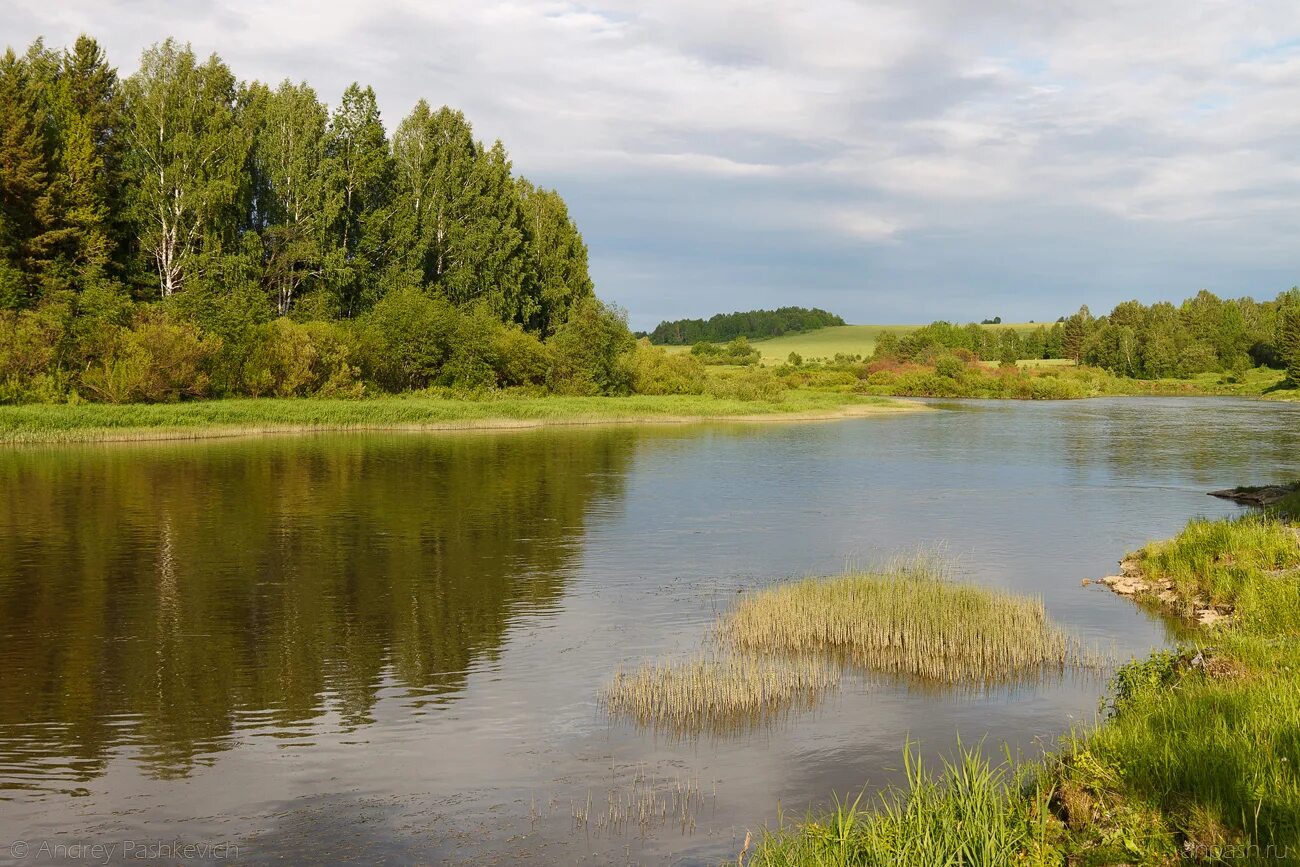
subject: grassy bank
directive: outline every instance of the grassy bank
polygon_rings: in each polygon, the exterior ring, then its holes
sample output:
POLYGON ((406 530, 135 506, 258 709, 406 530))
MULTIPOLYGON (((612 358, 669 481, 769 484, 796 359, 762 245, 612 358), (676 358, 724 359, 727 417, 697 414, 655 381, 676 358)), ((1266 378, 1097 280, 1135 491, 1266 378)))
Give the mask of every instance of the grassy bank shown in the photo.
POLYGON ((1175 539, 1146 547, 1130 557, 1149 586, 1172 588, 1173 596, 1150 595, 1149 601, 1180 613, 1210 603, 1230 614, 1213 626, 1193 627, 1195 638, 1183 646, 1122 667, 1113 680, 1102 721, 1064 737, 1059 751, 1036 764, 991 766, 972 750, 934 776, 909 767, 908 786, 869 804, 840 805, 832 814, 766 833, 748 863, 754 865, 997 864, 1169 864, 1186 862, 1258 864, 1300 860, 1300 545, 1294 502, 1264 514, 1217 522, 1195 521, 1175 539))
POLYGON ((700 395, 637 395, 625 397, 497 396, 473 399, 409 395, 357 400, 317 399, 232 399, 163 404, 43 404, 0 406, 0 442, 24 443, 195 438, 327 430, 428 430, 640 422, 659 423, 723 419, 739 420, 836 418, 849 415, 891 412, 917 408, 904 402, 826 391, 790 390, 765 399, 747 400, 700 395))

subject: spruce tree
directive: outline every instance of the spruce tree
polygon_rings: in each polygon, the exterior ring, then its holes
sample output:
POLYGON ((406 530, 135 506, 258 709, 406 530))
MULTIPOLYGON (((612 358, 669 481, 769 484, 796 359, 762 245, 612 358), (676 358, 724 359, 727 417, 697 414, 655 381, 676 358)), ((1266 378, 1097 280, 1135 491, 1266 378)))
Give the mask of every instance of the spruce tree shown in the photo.
POLYGON ((31 302, 36 294, 39 251, 44 230, 43 219, 49 188, 46 153, 36 91, 28 63, 9 49, 0 60, 0 306, 15 307, 31 302))
POLYGON ((1286 366, 1287 377, 1294 387, 1300 387, 1300 303, 1292 302, 1285 305, 1279 313, 1278 330, 1278 350, 1286 366))
POLYGON ((51 245, 56 268, 70 289, 81 290, 97 284, 110 274, 123 275, 126 261, 121 168, 122 148, 120 87, 115 71, 107 64, 103 50, 94 40, 84 36, 78 39, 73 49, 60 56, 57 80, 50 91, 51 114, 54 124, 54 174, 51 185, 51 198, 54 204, 56 239, 51 245))
POLYGON ((477 167, 479 198, 467 228, 464 255, 473 265, 457 274, 457 282, 447 281, 444 285, 453 299, 462 302, 479 299, 500 319, 524 324, 536 319, 540 311, 526 254, 524 219, 516 186, 511 173, 512 166, 502 143, 498 141, 488 150, 481 149, 477 167))

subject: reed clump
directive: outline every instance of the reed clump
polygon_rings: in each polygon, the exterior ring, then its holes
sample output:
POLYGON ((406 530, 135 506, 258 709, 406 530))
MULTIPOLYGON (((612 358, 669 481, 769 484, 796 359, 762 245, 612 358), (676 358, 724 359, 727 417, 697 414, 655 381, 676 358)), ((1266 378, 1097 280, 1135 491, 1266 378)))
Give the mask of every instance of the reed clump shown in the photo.
POLYGON ((722 644, 746 653, 823 655, 872 672, 917 679, 928 684, 990 686, 1008 684, 1075 665, 1092 665, 1095 655, 1084 651, 1079 642, 1049 619, 1041 599, 950 581, 942 565, 921 559, 883 572, 855 574, 826 579, 809 579, 780 585, 749 595, 717 623, 716 632, 722 644))
POLYGON ((684 659, 650 662, 630 672, 619 672, 602 692, 601 703, 611 715, 627 718, 649 728, 680 736, 743 731, 768 723, 791 710, 811 708, 822 694, 839 686, 840 671, 823 660, 807 656, 785 656, 724 652, 699 655, 684 659))
POLYGON ((838 687, 845 667, 898 678, 923 686, 982 690, 1061 673, 1068 667, 1099 667, 1103 660, 1050 620, 1040 599, 953 582, 940 561, 921 557, 875 572, 797 581, 762 590, 745 597, 713 625, 711 651, 686 659, 650 662, 631 672, 620 672, 603 690, 600 703, 611 716, 626 718, 644 726, 682 736, 743 731, 813 706, 825 693, 838 687))

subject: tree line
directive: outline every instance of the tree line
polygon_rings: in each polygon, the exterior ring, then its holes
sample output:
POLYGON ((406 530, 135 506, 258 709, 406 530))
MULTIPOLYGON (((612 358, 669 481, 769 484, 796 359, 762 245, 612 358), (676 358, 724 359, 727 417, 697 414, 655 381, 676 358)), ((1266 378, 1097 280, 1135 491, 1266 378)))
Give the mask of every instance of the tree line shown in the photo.
POLYGON ((1065 359, 1098 367, 1120 376, 1145 379, 1186 378, 1209 372, 1241 372, 1253 366, 1287 370, 1289 378, 1300 385, 1300 289, 1291 288, 1270 301, 1258 302, 1251 298, 1223 299, 1205 290, 1177 305, 1165 301, 1146 306, 1137 301, 1122 302, 1108 314, 1096 318, 1085 305, 1072 315, 1031 330, 990 327, 974 323, 962 326, 940 321, 904 335, 886 332, 877 339, 876 355, 906 361, 932 361, 955 350, 983 359, 1010 363, 1027 359, 1065 359))
MULTIPOLYGON (((378 341, 411 347, 416 333, 434 339, 412 371, 387 377, 408 386, 441 381, 498 384, 550 381, 584 360, 552 358, 555 339, 578 311, 596 333, 613 329, 621 346, 632 341, 618 314, 595 300, 585 244, 560 195, 515 175, 504 145, 479 142, 463 113, 420 100, 389 136, 372 88, 352 83, 331 109, 306 82, 242 82, 216 54, 204 59, 171 39, 145 50, 136 73, 121 78, 96 40, 84 35, 68 50, 53 50, 38 40, 20 55, 10 48, 0 62, 0 400, 133 396, 138 399, 194 394, 301 393, 334 382, 382 381, 388 360, 365 352, 378 341), (461 342, 478 340, 472 376, 442 370, 461 342)), ((583 371, 584 387, 600 388, 600 371, 583 371)))
POLYGON ((791 306, 770 310, 754 310, 715 315, 708 319, 685 319, 661 322, 648 336, 656 345, 692 345, 699 342, 724 343, 739 337, 756 339, 846 324, 841 317, 821 309, 791 306))

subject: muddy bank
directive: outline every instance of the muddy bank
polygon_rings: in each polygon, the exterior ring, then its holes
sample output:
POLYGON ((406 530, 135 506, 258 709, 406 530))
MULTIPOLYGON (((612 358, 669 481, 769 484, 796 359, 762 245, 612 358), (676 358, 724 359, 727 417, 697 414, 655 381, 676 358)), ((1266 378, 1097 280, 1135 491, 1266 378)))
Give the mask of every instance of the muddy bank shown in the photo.
POLYGON ((1208 492, 1209 496, 1225 499, 1243 505, 1262 508, 1268 507, 1276 504, 1290 495, 1300 491, 1300 481, 1289 485, 1245 486, 1208 492))

